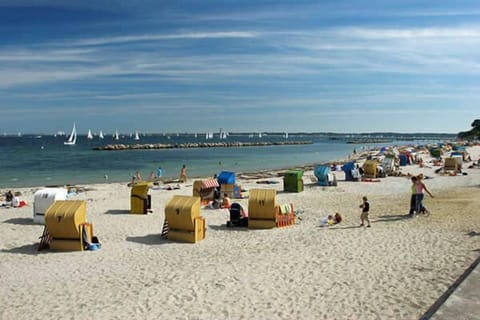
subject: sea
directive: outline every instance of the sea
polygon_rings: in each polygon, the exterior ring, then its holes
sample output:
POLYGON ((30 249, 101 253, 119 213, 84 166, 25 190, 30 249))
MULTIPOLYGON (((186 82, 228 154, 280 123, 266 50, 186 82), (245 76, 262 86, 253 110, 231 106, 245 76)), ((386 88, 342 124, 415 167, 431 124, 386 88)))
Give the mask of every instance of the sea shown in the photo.
POLYGON ((320 164, 345 158, 352 154, 354 148, 358 151, 379 146, 434 143, 438 140, 412 139, 408 141, 397 140, 373 143, 357 144, 348 143, 348 138, 337 139, 323 134, 298 134, 290 133, 287 138, 282 134, 265 134, 261 137, 243 134, 231 134, 225 139, 216 138, 205 140, 205 136, 186 134, 169 135, 161 134, 142 135, 138 142, 128 135, 121 136, 120 140, 115 141, 110 137, 89 139, 85 136, 78 136, 76 144, 72 146, 64 145, 65 136, 44 135, 0 136, 0 188, 31 187, 121 182, 129 182, 138 170, 144 179, 161 167, 165 179, 178 179, 181 166, 186 164, 188 178, 208 177, 223 171, 240 173, 288 168, 310 164, 320 164), (239 147, 185 148, 145 150, 100 151, 93 148, 110 144, 153 144, 157 143, 170 144, 213 142, 258 142, 267 142, 290 141, 310 141, 310 144, 239 147))

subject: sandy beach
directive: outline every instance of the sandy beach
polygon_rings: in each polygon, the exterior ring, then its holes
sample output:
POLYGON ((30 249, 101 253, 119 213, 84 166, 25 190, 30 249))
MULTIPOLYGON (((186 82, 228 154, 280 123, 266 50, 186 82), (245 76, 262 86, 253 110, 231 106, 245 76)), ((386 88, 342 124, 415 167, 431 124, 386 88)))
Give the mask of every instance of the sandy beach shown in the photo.
MULTIPOLYGON (((408 177, 387 177, 378 182, 345 182, 343 172, 334 172, 339 182, 338 187, 321 187, 312 182, 313 171, 305 171, 305 191, 300 193, 283 193, 282 177, 267 178, 281 183, 268 185, 256 183, 259 179, 237 179, 237 183, 247 190, 257 188, 273 188, 277 190, 277 203, 291 203, 302 212, 294 226, 265 230, 231 229, 224 226, 229 216, 227 209, 201 209, 207 225, 206 239, 195 244, 176 243, 161 238, 165 205, 174 194, 192 195, 192 179, 177 190, 152 189, 153 213, 148 215, 130 215, 130 188, 124 183, 88 185, 70 199, 87 201, 88 217, 103 247, 97 251, 59 253, 35 250, 44 226, 32 223, 33 194, 40 188, 25 188, 17 190, 30 205, 22 208, 0 208, 0 319, 349 319, 418 319, 480 254, 480 224, 479 205, 480 169, 463 168, 467 175, 442 176, 433 172, 439 167, 402 166, 403 173, 423 174, 431 178, 424 181, 435 197, 426 199, 425 204, 432 213, 427 217, 409 218, 410 181, 408 177), (359 227, 361 196, 369 197, 372 228, 359 227), (345 220, 333 227, 320 227, 321 217, 340 212, 345 220)), ((478 146, 467 149, 474 160, 479 160, 480 150, 478 146)), ((244 207, 248 207, 248 199, 237 199, 244 207)), ((424 153, 426 164, 430 158, 424 153)))

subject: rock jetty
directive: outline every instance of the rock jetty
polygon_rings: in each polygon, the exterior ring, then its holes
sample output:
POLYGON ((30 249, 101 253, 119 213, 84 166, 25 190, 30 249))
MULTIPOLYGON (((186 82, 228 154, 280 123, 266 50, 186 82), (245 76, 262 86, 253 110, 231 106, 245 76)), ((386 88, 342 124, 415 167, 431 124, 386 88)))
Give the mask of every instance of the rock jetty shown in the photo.
POLYGON ((105 150, 109 151, 126 150, 134 150, 157 149, 170 149, 193 148, 204 148, 227 147, 242 147, 263 146, 286 145, 299 145, 312 144, 312 141, 283 141, 279 142, 217 142, 193 143, 171 144, 163 144, 159 143, 155 144, 112 144, 96 147, 92 150, 105 150))

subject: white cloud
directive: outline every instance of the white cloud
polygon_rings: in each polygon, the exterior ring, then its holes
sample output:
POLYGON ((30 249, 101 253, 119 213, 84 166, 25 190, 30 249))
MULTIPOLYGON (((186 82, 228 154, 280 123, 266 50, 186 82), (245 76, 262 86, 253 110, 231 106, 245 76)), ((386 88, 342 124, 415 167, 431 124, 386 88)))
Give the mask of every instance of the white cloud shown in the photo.
POLYGON ((365 39, 377 40, 400 39, 421 39, 425 38, 436 39, 448 39, 469 38, 480 39, 480 29, 476 25, 471 27, 438 28, 400 28, 396 29, 392 28, 339 28, 333 31, 337 34, 342 37, 348 38, 365 39))
POLYGON ((255 32, 243 31, 228 31, 224 32, 192 32, 188 33, 166 34, 153 34, 141 35, 121 36, 115 37, 93 38, 74 41, 70 44, 80 46, 88 46, 103 45, 134 42, 147 41, 172 40, 191 39, 209 39, 232 38, 254 38, 258 36, 255 32))

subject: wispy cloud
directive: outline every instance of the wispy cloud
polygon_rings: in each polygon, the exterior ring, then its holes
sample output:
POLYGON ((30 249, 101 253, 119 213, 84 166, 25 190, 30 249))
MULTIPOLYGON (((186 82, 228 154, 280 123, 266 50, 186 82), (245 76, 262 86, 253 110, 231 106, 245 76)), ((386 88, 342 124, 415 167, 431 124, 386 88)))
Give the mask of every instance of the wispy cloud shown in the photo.
POLYGON ((97 38, 85 39, 71 42, 72 45, 83 46, 89 46, 113 44, 134 42, 149 41, 170 40, 193 39, 210 39, 233 38, 254 38, 258 36, 255 32, 243 31, 226 31, 224 32, 194 32, 188 33, 166 34, 135 35, 127 36, 97 38))
POLYGON ((124 81, 157 81, 167 79, 178 82, 241 82, 249 78, 264 79, 278 76, 278 83, 288 78, 297 79, 305 76, 312 77, 328 73, 334 70, 345 72, 395 73, 408 74, 480 74, 480 66, 476 52, 480 52, 480 27, 464 28, 414 28, 394 29, 372 28, 340 28, 286 32, 215 32, 128 36, 79 40, 61 47, 46 45, 38 49, 10 48, 0 51, 0 65, 3 61, 0 88, 29 84, 82 79, 101 79, 110 76, 109 82, 124 81), (231 54, 220 48, 197 55, 184 55, 174 49, 158 51, 132 47, 127 50, 117 50, 114 45, 121 43, 175 39, 186 41, 205 38, 221 40, 225 38, 257 38, 262 51, 231 54), (54 63, 70 63, 60 69, 54 63), (94 45, 102 46, 85 48, 94 45))
POLYGON ((477 25, 470 27, 438 28, 361 28, 357 27, 351 28, 340 28, 333 31, 341 37, 351 38, 373 40, 405 39, 450 39, 467 38, 480 39, 480 29, 477 25))
POLYGON ((9 62, 87 62, 94 60, 87 55, 95 53, 95 49, 67 49, 69 48, 61 49, 29 49, 22 48, 18 49, 8 49, 4 51, 0 51, 0 64, 2 61, 9 62))

